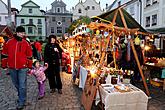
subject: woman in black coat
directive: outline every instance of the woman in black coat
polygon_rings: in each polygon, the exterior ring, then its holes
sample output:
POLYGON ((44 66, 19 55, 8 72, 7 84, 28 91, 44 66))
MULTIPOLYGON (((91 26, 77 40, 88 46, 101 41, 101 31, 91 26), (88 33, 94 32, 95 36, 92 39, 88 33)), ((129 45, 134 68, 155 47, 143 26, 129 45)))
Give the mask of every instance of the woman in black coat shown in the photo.
POLYGON ((49 84, 51 91, 51 93, 55 92, 55 89, 58 89, 58 93, 62 94, 62 84, 60 74, 60 60, 62 57, 62 50, 58 43, 57 42, 56 36, 54 35, 50 35, 48 39, 48 42, 45 47, 44 54, 44 61, 46 64, 47 62, 49 66, 46 73, 47 73, 48 81, 49 79, 49 84))

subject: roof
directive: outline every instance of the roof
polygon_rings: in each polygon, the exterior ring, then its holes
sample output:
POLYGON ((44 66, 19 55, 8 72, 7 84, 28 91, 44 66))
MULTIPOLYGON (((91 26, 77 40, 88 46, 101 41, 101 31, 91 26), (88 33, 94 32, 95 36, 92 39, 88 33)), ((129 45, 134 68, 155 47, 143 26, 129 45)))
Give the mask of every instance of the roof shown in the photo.
POLYGON ((65 8, 66 5, 62 0, 58 1, 56 0, 50 5, 55 6, 64 6, 65 8))
POLYGON ((142 32, 147 32, 132 16, 125 10, 121 7, 119 7, 111 11, 107 12, 104 13, 96 17, 98 17, 104 19, 111 22, 116 26, 130 29, 135 29, 139 28, 139 31, 142 32))
POLYGON ((10 28, 6 25, 0 25, 0 35, 8 36, 8 37, 12 37, 13 35, 13 34, 10 28), (5 35, 4 34, 5 32, 5 35))
POLYGON ((151 29, 147 29, 148 32, 160 34, 165 34, 165 27, 161 27, 163 28, 157 28, 151 29))
POLYGON ((115 4, 117 1, 118 0, 115 0, 107 9, 107 10, 111 10, 111 9, 115 4))
POLYGON ((31 2, 32 3, 35 5, 36 5, 36 7, 40 8, 40 6, 35 3, 31 0, 28 1, 21 5, 23 7, 27 4, 31 2))

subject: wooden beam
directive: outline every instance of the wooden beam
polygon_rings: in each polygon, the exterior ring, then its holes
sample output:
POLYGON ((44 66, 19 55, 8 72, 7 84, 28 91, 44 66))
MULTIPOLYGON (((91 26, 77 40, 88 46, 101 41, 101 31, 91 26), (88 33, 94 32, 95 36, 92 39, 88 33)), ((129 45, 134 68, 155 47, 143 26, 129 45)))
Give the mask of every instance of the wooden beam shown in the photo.
POLYGON ((115 25, 116 18, 118 13, 118 8, 115 12, 114 19, 113 17, 112 24, 115 25))
POLYGON ((121 16, 121 18, 125 28, 128 29, 124 16, 122 12, 121 13, 121 8, 119 8, 119 12, 121 16))
POLYGON ((141 67, 138 57, 137 53, 135 49, 134 44, 132 40, 130 40, 132 50, 137 64, 140 74, 142 78, 143 83, 146 90, 146 93, 149 97, 150 95, 147 84, 146 85, 146 81, 142 70, 141 67))

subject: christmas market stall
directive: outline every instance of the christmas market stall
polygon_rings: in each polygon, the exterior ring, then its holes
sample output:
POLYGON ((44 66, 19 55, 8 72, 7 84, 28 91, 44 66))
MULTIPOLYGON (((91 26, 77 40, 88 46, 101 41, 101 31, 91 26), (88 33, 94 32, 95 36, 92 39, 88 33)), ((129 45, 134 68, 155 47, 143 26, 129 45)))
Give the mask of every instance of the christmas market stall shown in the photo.
MULTIPOLYGON (((140 71, 139 72, 141 76, 146 90, 146 94, 149 95, 149 92, 141 66, 141 58, 139 58, 139 51, 140 47, 135 45, 140 45, 138 36, 140 34, 147 35, 146 31, 132 18, 126 18, 129 14, 124 10, 120 6, 120 8, 114 10, 110 12, 106 13, 106 17, 111 17, 114 19, 109 20, 105 18, 101 18, 101 15, 93 18, 94 22, 92 22, 86 27, 90 29, 90 34, 85 34, 85 38, 88 39, 82 41, 86 41, 86 45, 81 45, 84 49, 83 53, 85 53, 84 57, 85 65, 82 63, 80 64, 79 75, 83 77, 84 73, 86 78, 84 88, 83 86, 82 103, 86 110, 90 110, 94 97, 97 92, 96 101, 99 96, 101 102, 104 103, 105 107, 103 107, 107 110, 111 108, 116 109, 121 107, 122 108, 126 107, 126 109, 142 109, 146 110, 147 108, 148 97, 144 94, 145 93, 131 84, 129 84, 131 80, 127 80, 128 77, 135 74, 135 71, 140 71), (139 100, 136 98, 130 102, 126 101, 125 97, 129 97, 127 96, 134 97, 143 97, 143 99, 139 100), (120 106, 120 104, 128 105, 133 102, 139 102, 137 107, 137 103, 135 103, 131 106, 120 106), (114 93, 117 92, 118 94, 115 99, 109 96, 114 96, 110 93, 114 93), (114 102, 109 100, 105 100, 105 97, 109 97, 108 99, 117 100, 114 102), (108 55, 108 51, 112 61, 107 61, 109 60, 108 55), (124 49, 125 54, 122 55, 121 52, 122 49, 124 49), (132 92, 135 95, 131 96, 132 92), (121 99, 120 95, 124 97, 121 99), (134 65, 136 65, 136 70, 135 69, 134 65), (124 24, 121 27, 120 24, 124 24), (94 54, 98 52, 98 55, 94 54), (127 61, 127 64, 124 63, 127 61), (113 13, 113 15, 110 14, 113 13)), ((143 57, 141 52, 140 57, 143 57)), ((81 77, 78 78, 81 80, 81 77)))

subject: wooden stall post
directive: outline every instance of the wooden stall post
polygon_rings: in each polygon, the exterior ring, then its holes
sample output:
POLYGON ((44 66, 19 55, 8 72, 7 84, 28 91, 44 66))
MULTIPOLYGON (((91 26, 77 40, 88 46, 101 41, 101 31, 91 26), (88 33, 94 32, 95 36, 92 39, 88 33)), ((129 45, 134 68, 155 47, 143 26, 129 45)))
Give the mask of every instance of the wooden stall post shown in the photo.
POLYGON ((135 59, 139 69, 140 74, 142 78, 144 86, 146 90, 146 93, 149 97, 150 95, 147 84, 146 83, 144 75, 142 70, 140 64, 137 54, 136 50, 135 49, 134 44, 132 40, 130 40, 131 45, 135 59))

